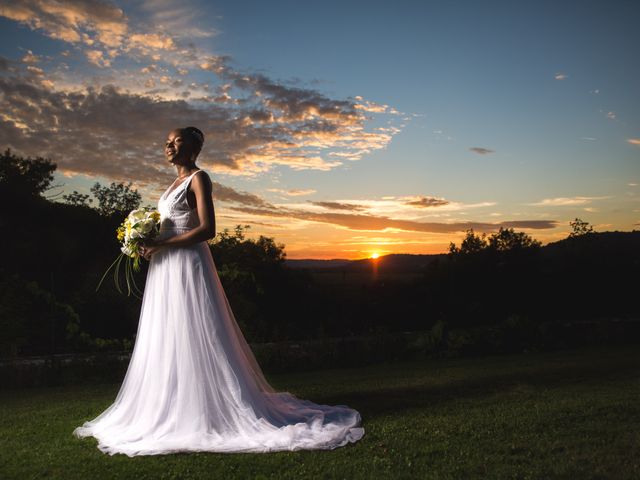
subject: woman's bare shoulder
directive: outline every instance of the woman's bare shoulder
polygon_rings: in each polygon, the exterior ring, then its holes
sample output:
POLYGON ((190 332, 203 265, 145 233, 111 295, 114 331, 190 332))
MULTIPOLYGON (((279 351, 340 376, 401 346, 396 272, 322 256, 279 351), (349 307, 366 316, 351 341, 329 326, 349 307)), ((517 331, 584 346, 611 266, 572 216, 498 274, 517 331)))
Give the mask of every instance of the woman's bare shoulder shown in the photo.
POLYGON ((208 172, 202 169, 201 169, 193 174, 191 185, 188 186, 191 191, 195 183, 196 188, 200 186, 211 186, 212 182, 210 176, 208 172))

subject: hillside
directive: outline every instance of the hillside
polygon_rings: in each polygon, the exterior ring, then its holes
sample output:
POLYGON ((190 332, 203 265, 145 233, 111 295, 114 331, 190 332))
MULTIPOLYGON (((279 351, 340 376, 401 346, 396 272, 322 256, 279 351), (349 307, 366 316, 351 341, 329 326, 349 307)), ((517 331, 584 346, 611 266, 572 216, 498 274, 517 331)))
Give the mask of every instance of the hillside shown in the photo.
MULTIPOLYGON (((594 232, 590 234, 574 238, 567 238, 542 246, 543 257, 551 259, 568 251, 579 251, 601 257, 602 261, 619 257, 623 255, 634 259, 640 251, 640 230, 634 230, 630 232, 619 231, 605 232, 594 232)), ((347 272, 370 271, 373 261, 377 263, 379 272, 408 273, 420 272, 431 262, 439 258, 447 258, 446 252, 441 254, 391 254, 382 256, 375 260, 369 258, 356 260, 340 259, 321 260, 315 259, 286 259, 285 264, 289 268, 299 269, 303 268, 312 271, 334 271, 347 272)))

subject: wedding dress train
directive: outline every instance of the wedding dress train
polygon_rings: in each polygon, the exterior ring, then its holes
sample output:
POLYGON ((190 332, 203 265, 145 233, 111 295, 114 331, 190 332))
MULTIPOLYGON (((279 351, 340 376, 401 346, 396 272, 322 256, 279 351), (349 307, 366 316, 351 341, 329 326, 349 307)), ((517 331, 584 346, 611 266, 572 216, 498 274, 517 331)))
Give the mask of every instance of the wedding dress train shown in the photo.
MULTIPOLYGON (((186 247, 167 247, 152 255, 148 269, 136 339, 127 372, 114 402, 98 416, 75 429, 72 433, 79 438, 93 436, 98 440, 98 449, 111 455, 121 453, 131 456, 191 451, 232 452, 260 452, 308 449, 333 449, 359 440, 364 435, 359 412, 344 405, 323 405, 300 399, 288 392, 277 392, 267 381, 236 322, 221 283, 207 241, 186 247)), ((161 218, 160 239, 175 235, 195 227, 198 223, 197 212, 187 204, 187 188, 195 172, 174 189, 165 191, 157 203, 161 218)))

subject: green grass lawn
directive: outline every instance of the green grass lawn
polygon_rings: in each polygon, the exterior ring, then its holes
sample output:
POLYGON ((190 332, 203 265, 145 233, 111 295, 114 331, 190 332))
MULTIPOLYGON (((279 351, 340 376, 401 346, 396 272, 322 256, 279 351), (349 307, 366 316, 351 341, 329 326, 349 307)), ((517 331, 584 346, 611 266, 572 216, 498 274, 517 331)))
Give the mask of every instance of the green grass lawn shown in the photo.
POLYGON ((76 439, 71 432, 77 425, 96 416, 114 400, 119 384, 111 384, 18 390, 0 392, 0 479, 58 478, 65 479, 266 478, 452 478, 505 478, 640 479, 640 347, 614 347, 479 358, 427 360, 285 375, 267 375, 273 386, 319 403, 346 404, 361 411, 366 434, 361 441, 330 451, 310 451, 224 454, 214 453, 185 453, 146 457, 108 456, 98 450, 94 438, 76 439))

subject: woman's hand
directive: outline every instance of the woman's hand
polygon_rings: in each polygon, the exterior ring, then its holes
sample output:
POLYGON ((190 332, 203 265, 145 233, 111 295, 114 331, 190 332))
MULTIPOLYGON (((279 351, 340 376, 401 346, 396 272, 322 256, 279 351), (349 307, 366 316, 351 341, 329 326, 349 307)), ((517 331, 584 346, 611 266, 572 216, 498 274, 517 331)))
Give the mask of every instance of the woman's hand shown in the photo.
POLYGON ((162 243, 152 239, 150 239, 142 242, 139 248, 140 253, 146 260, 150 260, 151 256, 165 246, 162 243))

